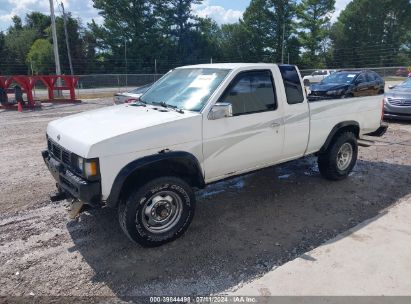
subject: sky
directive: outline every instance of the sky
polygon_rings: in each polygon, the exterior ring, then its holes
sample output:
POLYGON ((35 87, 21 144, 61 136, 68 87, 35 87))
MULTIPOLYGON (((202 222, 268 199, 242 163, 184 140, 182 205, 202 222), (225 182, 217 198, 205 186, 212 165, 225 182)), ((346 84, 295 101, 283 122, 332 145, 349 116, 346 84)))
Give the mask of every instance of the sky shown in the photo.
MULTIPOLYGON (((225 23, 233 23, 237 21, 241 18, 244 11, 249 4, 251 0, 204 0, 203 4, 194 6, 195 12, 201 17, 210 17, 220 24, 225 23)), ((11 23, 11 19, 13 15, 17 15, 24 19, 25 14, 33 11, 39 11, 49 15, 49 0, 0 0, 0 31, 5 31, 11 23)), ((62 1, 67 11, 71 12, 74 18, 80 17, 85 24, 93 19, 100 24, 103 18, 99 16, 97 10, 93 8, 92 0, 54 0, 55 4, 56 15, 61 15, 61 11, 56 4, 62 1)), ((336 0, 336 10, 332 17, 333 22, 337 18, 339 14, 351 0, 336 0)))

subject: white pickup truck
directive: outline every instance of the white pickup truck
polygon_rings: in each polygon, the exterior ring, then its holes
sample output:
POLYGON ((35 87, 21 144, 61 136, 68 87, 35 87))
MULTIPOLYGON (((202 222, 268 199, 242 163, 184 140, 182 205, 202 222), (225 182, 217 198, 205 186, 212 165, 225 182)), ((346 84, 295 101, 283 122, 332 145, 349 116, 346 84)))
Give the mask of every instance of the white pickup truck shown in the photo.
POLYGON ((157 246, 181 236, 193 219, 196 199, 194 189, 205 188, 208 184, 312 154, 317 154, 320 173, 327 179, 338 180, 346 178, 356 163, 359 139, 365 134, 381 136, 387 128, 381 122, 383 105, 380 97, 370 97, 320 101, 308 103, 298 69, 293 65, 248 64, 219 64, 186 66, 172 70, 158 81, 135 103, 109 107, 67 117, 51 122, 47 129, 48 150, 43 151, 43 158, 57 182, 59 192, 55 200, 68 196, 91 206, 117 208, 121 227, 130 239, 145 246, 157 246))
POLYGON ((337 71, 335 70, 317 70, 312 73, 312 74, 304 76, 303 79, 304 85, 307 86, 321 82, 322 80, 330 75, 335 72, 337 71))

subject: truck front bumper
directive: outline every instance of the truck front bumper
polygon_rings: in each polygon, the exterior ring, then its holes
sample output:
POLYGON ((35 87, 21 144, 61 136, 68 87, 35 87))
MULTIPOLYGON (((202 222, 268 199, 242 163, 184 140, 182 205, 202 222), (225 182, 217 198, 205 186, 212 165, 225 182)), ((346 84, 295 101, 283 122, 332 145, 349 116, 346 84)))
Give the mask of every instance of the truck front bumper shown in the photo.
POLYGON ((58 160, 51 155, 47 150, 42 152, 43 158, 49 170, 54 178, 57 182, 57 186, 59 191, 64 193, 73 198, 78 199, 84 203, 96 207, 101 204, 101 183, 98 181, 91 182, 79 177, 73 173, 63 164, 58 160))

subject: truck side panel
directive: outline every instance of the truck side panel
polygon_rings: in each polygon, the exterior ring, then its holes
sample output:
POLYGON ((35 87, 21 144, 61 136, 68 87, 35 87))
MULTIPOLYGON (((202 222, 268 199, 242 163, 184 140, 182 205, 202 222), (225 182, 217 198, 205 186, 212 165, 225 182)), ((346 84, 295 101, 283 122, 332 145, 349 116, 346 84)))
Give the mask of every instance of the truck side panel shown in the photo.
POLYGON ((306 154, 311 154, 319 151, 325 142, 332 129, 338 124, 345 121, 354 121, 358 122, 360 129, 360 137, 364 134, 377 130, 380 126, 381 120, 381 110, 382 96, 371 96, 367 97, 344 99, 327 100, 314 102, 310 102, 311 129, 308 147, 306 154))

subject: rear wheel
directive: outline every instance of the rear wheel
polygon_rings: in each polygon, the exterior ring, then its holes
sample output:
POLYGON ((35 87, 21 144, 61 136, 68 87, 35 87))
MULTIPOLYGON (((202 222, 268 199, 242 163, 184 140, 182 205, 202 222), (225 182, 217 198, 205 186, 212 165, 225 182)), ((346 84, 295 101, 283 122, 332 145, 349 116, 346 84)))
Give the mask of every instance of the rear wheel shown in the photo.
POLYGON ((185 232, 191 222, 194 214, 195 204, 195 196, 190 186, 182 179, 175 177, 162 177, 151 181, 139 188, 132 191, 120 205, 118 210, 120 225, 127 236, 133 241, 147 247, 152 247, 161 245, 177 238, 185 232))
POLYGON ((318 157, 318 164, 321 175, 326 178, 332 180, 341 180, 347 177, 352 170, 356 163, 358 154, 358 148, 356 136, 351 132, 343 132, 338 135, 334 138, 332 142, 325 152, 320 154, 318 157))

